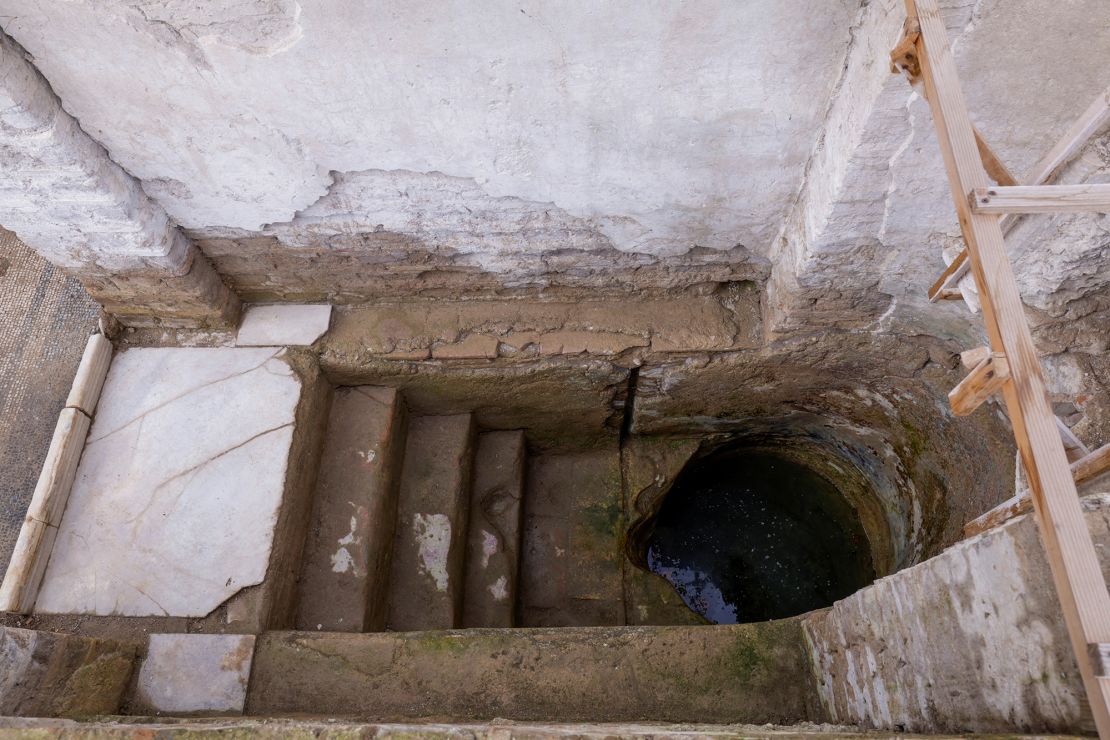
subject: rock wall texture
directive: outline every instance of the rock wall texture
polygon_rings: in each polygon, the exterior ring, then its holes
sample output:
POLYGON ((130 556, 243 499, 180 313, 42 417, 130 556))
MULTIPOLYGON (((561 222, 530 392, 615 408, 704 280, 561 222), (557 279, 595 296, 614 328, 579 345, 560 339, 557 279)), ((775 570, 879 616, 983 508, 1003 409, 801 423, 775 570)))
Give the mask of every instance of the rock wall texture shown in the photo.
MULTIPOLYGON (((1033 517, 1028 515, 959 544, 935 558, 880 581, 825 610, 804 618, 803 626, 826 720, 899 731, 938 732, 1093 732, 1093 723, 1084 707, 1085 697, 1033 517)), ((1087 522, 1100 555, 1104 576, 1110 575, 1110 494, 1084 498, 1087 522)))
MULTIPOLYGON (((924 291, 960 239, 927 106, 886 64, 905 13, 899 0, 735 3, 704 0, 686 6, 610 4, 567 11, 537 4, 416 3, 394 12, 366 6, 337 12, 321 0, 245 0, 202 7, 182 0, 76 0, 63 6, 26 0, 0 0, 5 30, 29 51, 68 112, 190 237, 237 292, 247 299, 357 301, 405 296, 513 295, 541 290, 629 292, 744 280, 769 271, 768 329, 778 337, 832 327, 914 333, 976 341, 979 328, 961 304, 925 308, 924 291)), ((1100 0, 1077 0, 1058 7, 1035 0, 946 0, 942 5, 973 116, 995 148, 1020 177, 1100 91, 1110 36, 1110 8, 1100 0), (1032 80, 1044 81, 1036 96, 1014 96, 1032 80)), ((1038 219, 1050 233, 1013 237, 1031 306, 1058 318, 1061 300, 1092 321, 1105 310, 1100 227, 1089 219, 1038 219)), ((135 297, 168 314, 174 306, 162 286, 135 297)), ((101 293, 122 292, 126 286, 93 283, 101 293)), ((186 289, 204 296, 207 279, 186 289)))
POLYGON ((77 121, 65 112, 45 80, 25 58, 22 50, 7 36, 0 32, 0 165, 7 179, 0 191, 5 226, 50 260, 81 278, 89 292, 112 312, 124 315, 153 313, 187 322, 225 323, 233 318, 239 304, 205 259, 169 220, 164 210, 146 196, 140 183, 118 166, 100 146, 83 132, 77 121))

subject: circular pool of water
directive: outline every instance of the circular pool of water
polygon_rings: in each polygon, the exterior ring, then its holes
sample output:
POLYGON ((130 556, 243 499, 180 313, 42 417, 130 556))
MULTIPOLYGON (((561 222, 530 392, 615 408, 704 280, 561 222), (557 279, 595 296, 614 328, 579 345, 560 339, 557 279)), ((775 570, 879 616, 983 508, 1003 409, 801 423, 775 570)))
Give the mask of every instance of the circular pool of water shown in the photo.
POLYGON ((872 582, 876 576, 869 543, 858 512, 828 479, 801 463, 769 450, 725 449, 691 462, 681 473, 661 505, 646 543, 647 568, 667 579, 690 608, 715 624, 754 622, 787 617, 824 607, 872 582))

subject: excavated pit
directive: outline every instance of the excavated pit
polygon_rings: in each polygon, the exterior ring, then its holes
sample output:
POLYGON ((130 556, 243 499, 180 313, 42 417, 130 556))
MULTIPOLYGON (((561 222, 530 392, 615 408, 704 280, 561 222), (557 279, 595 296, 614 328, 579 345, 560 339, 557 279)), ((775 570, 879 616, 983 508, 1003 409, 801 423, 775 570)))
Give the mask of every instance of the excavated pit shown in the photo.
POLYGON ((683 470, 663 502, 645 544, 647 568, 668 580, 689 608, 716 624, 743 623, 785 618, 824 607, 871 583, 875 576, 870 543, 854 499, 870 494, 860 482, 845 480, 843 473, 830 478, 804 461, 771 449, 745 445, 725 447, 692 462, 683 470), (838 482, 852 489, 850 494, 841 493, 838 482))

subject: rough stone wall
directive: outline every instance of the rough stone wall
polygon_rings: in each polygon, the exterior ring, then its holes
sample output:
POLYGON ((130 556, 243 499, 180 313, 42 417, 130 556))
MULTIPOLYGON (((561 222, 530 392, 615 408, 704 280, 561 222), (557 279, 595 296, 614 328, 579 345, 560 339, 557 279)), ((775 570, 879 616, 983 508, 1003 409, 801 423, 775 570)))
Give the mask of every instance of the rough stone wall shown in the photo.
MULTIPOLYGON (((931 560, 887 578, 802 621, 826 720, 889 730, 925 732, 1093 732, 1093 723, 1084 708, 1084 693, 1034 519, 1028 515, 959 544, 931 560)), ((1110 576, 1110 494, 1084 498, 1086 517, 1106 576, 1110 576)))
POLYGON ((145 195, 140 184, 116 164, 100 146, 82 131, 77 121, 63 110, 53 91, 12 40, 0 32, 0 167, 7 177, 0 193, 4 225, 46 258, 81 278, 89 292, 111 312, 124 316, 152 314, 189 323, 225 323, 236 314, 238 303, 205 259, 170 221, 164 210, 145 195))
POLYGON ((30 717, 84 717, 118 712, 131 678, 137 652, 135 645, 120 641, 4 627, 0 627, 0 715, 30 717))

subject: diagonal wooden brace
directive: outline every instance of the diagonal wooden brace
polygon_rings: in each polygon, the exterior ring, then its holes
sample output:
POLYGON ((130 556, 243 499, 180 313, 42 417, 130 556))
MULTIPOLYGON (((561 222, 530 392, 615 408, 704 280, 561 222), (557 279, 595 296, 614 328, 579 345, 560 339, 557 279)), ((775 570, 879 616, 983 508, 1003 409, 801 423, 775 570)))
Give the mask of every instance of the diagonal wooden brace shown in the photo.
POLYGON ((1000 353, 991 353, 979 361, 965 378, 948 395, 954 415, 961 416, 969 415, 1001 388, 1010 377, 1009 366, 1005 356, 1000 353))

